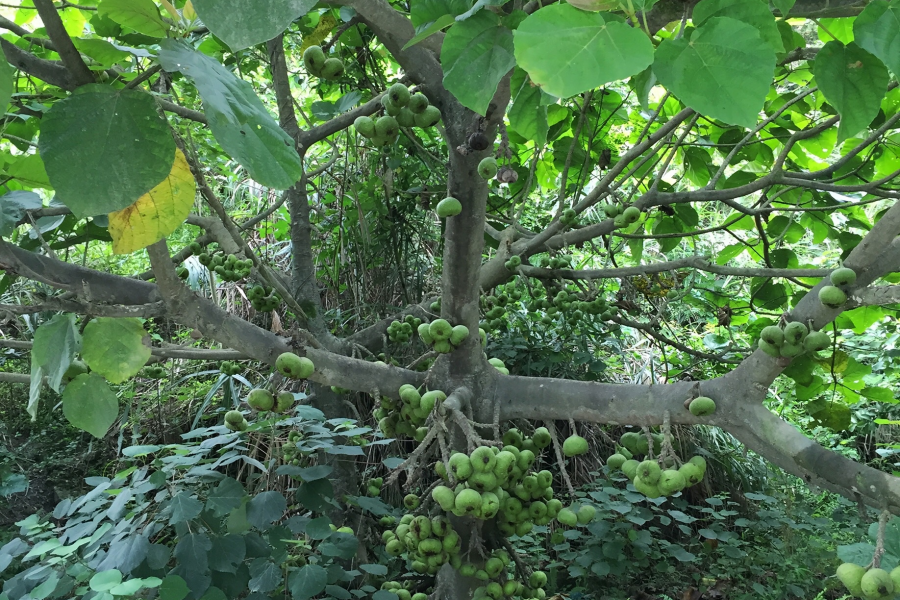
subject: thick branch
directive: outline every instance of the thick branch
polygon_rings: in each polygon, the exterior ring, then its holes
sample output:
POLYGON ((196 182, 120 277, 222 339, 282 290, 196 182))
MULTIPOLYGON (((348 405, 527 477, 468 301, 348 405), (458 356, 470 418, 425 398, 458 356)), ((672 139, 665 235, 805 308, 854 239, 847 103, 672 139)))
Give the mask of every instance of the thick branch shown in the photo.
MULTIPOLYGON (((151 354, 158 357, 170 359, 204 360, 208 361, 217 360, 243 360, 248 358, 245 354, 234 350, 213 350, 198 348, 178 348, 168 347, 166 348, 154 347, 151 350, 151 354)), ((0 339, 0 347, 29 350, 33 349, 33 342, 29 341, 9 340, 0 339)))
POLYGON ((571 269, 549 269, 527 266, 520 267, 519 271, 526 276, 542 279, 555 279, 559 278, 575 280, 602 279, 628 277, 645 274, 665 272, 684 268, 688 268, 717 274, 750 277, 825 277, 834 269, 803 269, 750 268, 721 266, 710 262, 706 256, 693 257, 664 262, 620 268, 575 270, 571 269))
POLYGON ((784 421, 761 404, 745 404, 736 412, 729 415, 731 423, 724 427, 746 446, 782 469, 801 478, 808 485, 821 487, 876 508, 886 508, 900 515, 900 478, 859 463, 827 449, 805 436, 792 425, 784 421))
POLYGON ((56 312, 66 312, 103 317, 140 317, 145 318, 163 316, 165 308, 162 302, 143 305, 126 306, 122 305, 107 305, 57 298, 50 298, 38 304, 0 304, 0 313, 8 313, 17 315, 30 314, 47 311, 56 312))
POLYGON ((52 0, 33 0, 34 5, 38 12, 46 30, 63 62, 67 69, 71 73, 72 79, 76 86, 92 83, 96 81, 94 75, 86 65, 65 28, 52 0))
POLYGON ((34 76, 49 84, 68 90, 74 89, 75 84, 70 73, 65 66, 58 62, 41 59, 4 39, 0 38, 0 46, 8 62, 24 72, 34 76))
POLYGON ((884 305, 895 304, 900 303, 900 286, 896 285, 884 286, 869 287, 854 293, 850 299, 851 304, 857 306, 884 305))
POLYGON ((32 253, 0 240, 0 269, 64 290, 75 293, 86 302, 129 306, 154 304, 162 300, 155 285, 100 272, 32 253))

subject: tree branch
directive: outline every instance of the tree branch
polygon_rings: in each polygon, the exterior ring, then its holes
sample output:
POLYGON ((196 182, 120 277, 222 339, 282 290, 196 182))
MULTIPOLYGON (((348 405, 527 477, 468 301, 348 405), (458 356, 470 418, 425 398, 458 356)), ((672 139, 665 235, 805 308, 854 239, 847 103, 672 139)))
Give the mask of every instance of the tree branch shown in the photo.
POLYGON ((896 514, 900 514, 900 478, 859 463, 827 449, 805 436, 794 426, 784 421, 761 404, 743 404, 738 411, 728 413, 730 423, 723 427, 731 433, 743 444, 775 465, 800 478, 809 485, 821 487, 876 508, 887 508, 896 514))
POLYGON ((823 269, 803 268, 791 269, 730 267, 717 265, 710 262, 707 256, 698 256, 676 260, 621 268, 576 270, 570 269, 549 269, 523 265, 517 270, 524 275, 540 279, 559 279, 582 280, 618 278, 671 271, 679 269, 688 268, 717 274, 748 277, 827 277, 833 269, 823 269))
POLYGON ((74 89, 75 84, 69 71, 64 65, 58 62, 41 59, 0 37, 0 46, 8 62, 22 71, 36 77, 49 84, 68 90, 74 89))
POLYGON ((52 0, 32 0, 48 34, 67 69, 71 74, 74 84, 78 86, 96 82, 96 78, 84 62, 65 28, 52 0))

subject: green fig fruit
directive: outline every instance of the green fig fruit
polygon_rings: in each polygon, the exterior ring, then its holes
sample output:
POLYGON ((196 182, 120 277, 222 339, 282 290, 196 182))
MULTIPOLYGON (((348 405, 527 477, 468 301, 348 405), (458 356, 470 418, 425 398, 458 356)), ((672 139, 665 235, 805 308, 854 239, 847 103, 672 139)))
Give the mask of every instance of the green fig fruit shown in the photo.
POLYGON ((536 428, 532 437, 533 442, 538 449, 543 449, 549 446, 552 442, 552 438, 549 431, 545 426, 536 428))
POLYGON ((477 172, 483 179, 488 180, 493 178, 496 176, 498 169, 498 165, 495 158, 490 156, 481 160, 477 168, 477 172))
POLYGON ((328 58, 325 62, 319 75, 322 79, 329 80, 336 80, 344 73, 344 64, 339 58, 328 58))
POLYGON ((371 138, 375 136, 375 122, 370 116, 360 116, 354 120, 354 127, 360 135, 367 138, 371 138))
POLYGON ((314 75, 320 76, 327 60, 324 52, 321 47, 317 45, 314 45, 307 48, 303 54, 303 61, 307 70, 314 75))
POLYGON ((781 346, 784 341, 784 333, 781 328, 776 325, 771 325, 764 328, 760 333, 760 339, 773 346, 781 346))
POLYGON ((588 451, 588 443, 586 439, 577 435, 571 435, 563 442, 563 452, 566 457, 571 457, 583 454, 588 451))
POLYGON ((375 121, 375 134, 378 136, 382 136, 386 138, 393 139, 399 135, 399 126, 395 118, 391 116, 386 115, 379 118, 375 121))
POLYGON ((464 489, 456 496, 455 503, 455 508, 463 514, 468 515, 480 511, 482 503, 482 497, 480 493, 471 489, 464 489))
POLYGON ((415 125, 420 128, 425 129, 432 127, 438 124, 441 119, 441 115, 440 111, 437 107, 429 105, 421 113, 415 114, 415 125))
POLYGON ((710 415, 714 413, 716 409, 716 403, 710 398, 702 396, 695 398, 690 402, 689 407, 690 412, 695 416, 701 417, 710 415))
POLYGON ((284 391, 277 394, 276 401, 275 410, 280 413, 283 413, 289 410, 293 405, 295 401, 294 394, 288 391, 284 391))
POLYGON ((847 300, 846 294, 839 288, 832 286, 825 286, 819 290, 819 299, 823 305, 833 308, 837 308, 844 304, 847 300))
POLYGON ((254 409, 260 411, 271 411, 275 404, 275 398, 271 392, 265 389, 258 388, 250 391, 247 398, 247 403, 254 409))
POLYGON ((607 465, 612 469, 619 469, 627 460, 625 456, 619 453, 615 453, 607 459, 607 465))
POLYGON ((851 268, 842 267, 837 269, 830 274, 830 280, 834 286, 852 286, 856 281, 857 275, 851 268))
POLYGON ((446 218, 458 215, 462 210, 462 205, 458 199, 451 197, 446 197, 437 204, 436 211, 440 218, 446 218))
POLYGON ((843 563, 837 569, 836 576, 842 582, 852 596, 862 597, 863 594, 861 586, 862 579, 866 572, 866 568, 852 563, 843 563))
POLYGON ((418 115, 424 112, 429 106, 429 100, 421 93, 416 93, 410 97, 407 106, 411 112, 418 115))
POLYGON ((457 325, 452 328, 451 333, 449 340, 453 346, 457 346, 467 339, 469 332, 468 328, 463 325, 457 325))
POLYGON ((635 222, 639 220, 641 212, 637 207, 632 206, 627 208, 623 211, 622 215, 625 221, 630 224, 635 222))
POLYGON ((886 600, 893 597, 894 588, 894 584, 888 572, 879 568, 871 568, 861 578, 860 585, 863 596, 868 600, 886 600))
POLYGON ((452 333, 452 327, 449 322, 444 319, 437 319, 429 325, 429 332, 433 340, 437 341, 448 340, 452 333))
POLYGON ((639 461, 632 459, 628 459, 622 464, 621 469, 624 475, 630 480, 632 480, 636 477, 638 465, 640 464, 639 461))
POLYGON ((385 111, 389 116, 396 117, 401 113, 402 107, 396 105, 392 102, 388 96, 383 96, 381 102, 382 106, 384 107, 385 111))
POLYGON ((831 337, 824 331, 814 331, 809 333, 803 342, 804 351, 812 353, 827 349, 831 344, 831 337))
POLYGON ((402 83, 395 83, 388 89, 388 93, 387 95, 392 103, 399 107, 405 107, 409 102, 411 97, 408 89, 406 85, 402 83))
POLYGON ((806 325, 801 322, 796 321, 787 324, 784 329, 783 333, 784 337, 784 343, 795 344, 800 344, 808 333, 808 329, 806 325))
POLYGON ((635 489, 649 498, 653 499, 661 497, 661 493, 656 485, 647 483, 639 477, 636 477, 633 482, 635 489))
POLYGON ((225 415, 225 422, 234 425, 241 423, 244 419, 243 415, 240 411, 236 410, 229 410, 225 415))
POLYGON ((636 476, 636 479, 639 480, 648 485, 656 485, 660 478, 661 474, 661 470, 658 464, 655 460, 645 460, 638 465, 636 476))
POLYGON ((686 480, 684 476, 679 470, 668 469, 662 471, 657 486, 661 494, 667 496, 674 494, 684 489, 686 485, 686 480))
POLYGON ((315 369, 313 362, 308 357, 300 357, 291 352, 285 352, 278 356, 275 365, 277 370, 283 375, 292 379, 305 379, 312 375, 315 369))
POLYGON ((577 525, 578 521, 577 514, 568 508, 562 508, 558 513, 556 517, 557 521, 561 524, 569 527, 573 527, 577 525))
POLYGON ((591 505, 586 504, 581 506, 576 514, 578 523, 581 525, 586 525, 592 521, 596 513, 595 507, 591 505))

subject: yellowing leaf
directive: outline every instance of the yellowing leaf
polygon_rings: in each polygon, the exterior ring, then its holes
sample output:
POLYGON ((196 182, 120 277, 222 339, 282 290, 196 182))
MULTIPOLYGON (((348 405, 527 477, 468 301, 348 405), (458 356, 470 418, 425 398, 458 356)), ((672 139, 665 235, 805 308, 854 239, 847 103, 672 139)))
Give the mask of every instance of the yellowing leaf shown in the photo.
POLYGON ((301 47, 299 51, 301 53, 307 48, 313 45, 320 45, 327 37, 337 24, 336 19, 328 13, 321 17, 317 26, 311 33, 303 36, 301 47))
POLYGON ((109 214, 109 230, 113 243, 113 251, 117 254, 126 254, 150 245, 166 237, 185 221, 195 198, 196 185, 186 160, 181 151, 176 149, 174 164, 170 173, 164 180, 130 206, 109 214))
POLYGON ((182 14, 185 19, 190 22, 194 21, 197 17, 196 13, 193 7, 191 0, 187 0, 182 10, 182 14))

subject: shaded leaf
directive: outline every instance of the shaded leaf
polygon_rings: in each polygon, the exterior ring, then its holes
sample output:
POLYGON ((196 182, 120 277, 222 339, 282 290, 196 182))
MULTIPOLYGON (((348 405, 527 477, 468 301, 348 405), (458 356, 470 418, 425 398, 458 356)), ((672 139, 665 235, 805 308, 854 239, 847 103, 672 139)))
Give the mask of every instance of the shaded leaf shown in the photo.
POLYGON ((27 210, 36 210, 42 208, 42 202, 41 198, 37 193, 30 191, 18 190, 14 190, 3 195, 0 199, 0 236, 9 236, 15 229, 17 223, 25 217, 27 210))
POLYGON ((62 378, 81 346, 82 339, 75 322, 75 314, 57 314, 49 321, 42 324, 35 332, 32 353, 32 361, 37 363, 46 377, 48 385, 55 391, 59 392, 62 378))
POLYGON ((120 383, 138 373, 150 357, 151 349, 142 342, 147 334, 138 318, 116 318, 102 317, 93 320, 85 327, 82 342, 82 357, 89 367, 113 383, 120 383))
POLYGON ((165 37, 168 27, 163 21, 156 6, 152 0, 102 0, 98 6, 98 14, 115 22, 145 35, 158 38, 165 37))
POLYGON ((883 0, 871 0, 853 22, 854 42, 863 49, 877 57, 893 72, 895 77, 900 77, 900 2, 896 1, 889 3, 883 0))
POLYGON ((104 379, 95 373, 81 374, 67 385, 62 396, 63 413, 69 422, 74 426, 85 431, 98 438, 103 438, 118 416, 118 401, 116 395, 109 387, 104 379))
POLYGON ((487 11, 483 11, 468 19, 455 25, 447 32, 441 47, 441 61, 444 73, 443 85, 465 106, 482 115, 486 114, 487 109, 500 81, 515 65, 516 60, 513 54, 513 33, 502 25, 499 16, 487 11))
POLYGON ((295 20, 305 15, 315 5, 317 0, 192 0, 192 6, 205 25, 234 51, 240 50, 273 39, 284 31, 295 20))
POLYGON ((298 570, 292 573, 289 579, 289 588, 294 600, 308 600, 320 593, 324 590, 327 583, 327 571, 320 566, 307 564, 298 570))
POLYGON ((125 208, 159 184, 171 171, 175 145, 166 122, 158 113, 155 100, 147 93, 98 85, 86 85, 71 96, 55 103, 42 117, 39 143, 40 156, 59 199, 79 218, 108 213, 125 208))
POLYGON ((286 507, 286 501, 284 497, 280 492, 274 491, 268 491, 259 494, 252 498, 247 506, 247 519, 251 525, 260 529, 265 529, 273 522, 280 519, 286 507))
POLYGON ((889 80, 888 70, 879 59, 852 42, 846 46, 836 41, 830 41, 817 54, 813 70, 816 82, 825 98, 837 110, 841 117, 838 130, 838 143, 866 129, 878 114, 889 80))

